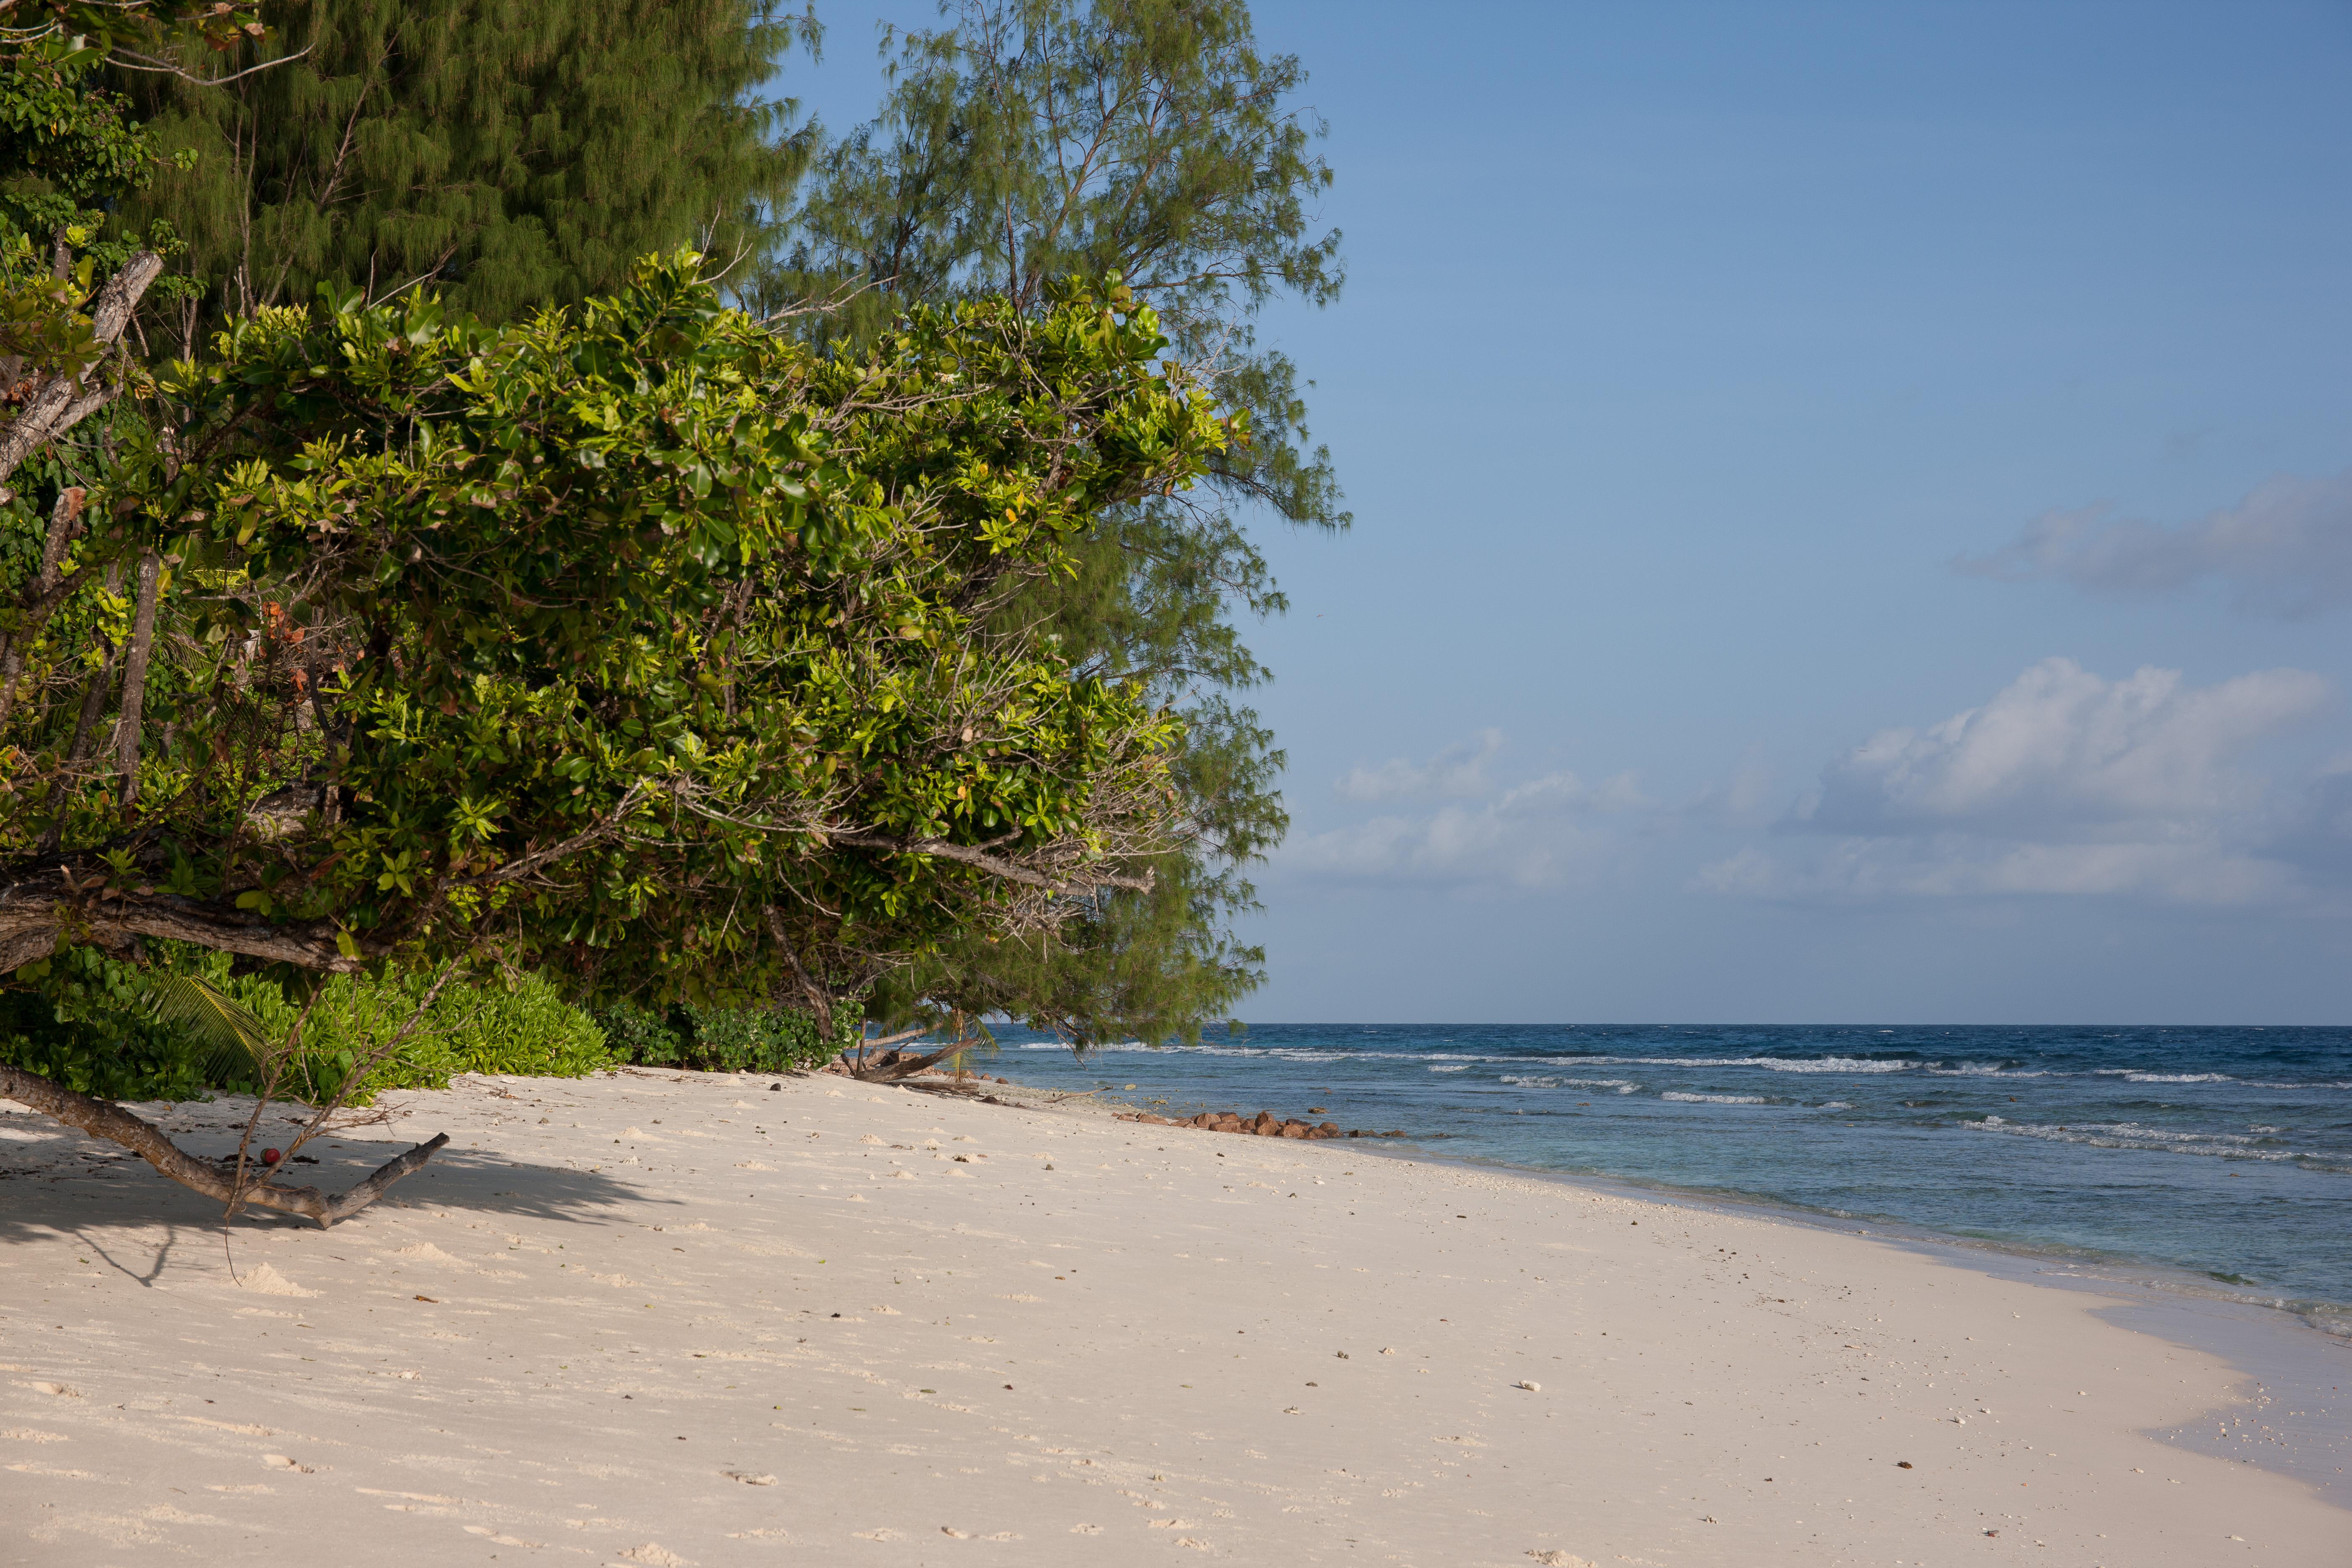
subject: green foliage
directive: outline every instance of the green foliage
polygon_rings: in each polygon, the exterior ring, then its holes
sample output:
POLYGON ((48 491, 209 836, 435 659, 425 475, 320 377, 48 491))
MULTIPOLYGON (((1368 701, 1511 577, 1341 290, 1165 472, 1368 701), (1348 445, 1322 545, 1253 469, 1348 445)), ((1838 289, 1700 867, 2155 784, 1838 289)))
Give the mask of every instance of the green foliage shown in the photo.
POLYGON ((645 1065, 724 1071, 781 1072, 817 1068, 856 1044, 860 1034, 853 1016, 836 1014, 835 1033, 828 1037, 808 1013, 793 1009, 738 1009, 677 1005, 659 1012, 624 1003, 597 1015, 615 1059, 645 1065))
POLYGON ((753 239, 747 214, 782 198, 803 158, 783 131, 793 106, 764 95, 777 59, 795 40, 815 43, 814 17, 782 16, 769 0, 313 0, 280 13, 279 35, 252 58, 289 62, 215 89, 142 71, 115 73, 160 144, 190 159, 128 207, 130 222, 166 221, 185 237, 206 293, 174 325, 190 356, 227 317, 264 306, 307 303, 321 281, 379 300, 420 279, 431 280, 453 307, 499 322, 620 288, 637 257, 692 244, 728 257, 753 239))
POLYGON ((182 1100, 201 1098, 206 1087, 205 1066, 212 1047, 185 1028, 155 1016, 146 968, 109 956, 90 947, 74 947, 49 961, 37 988, 0 990, 0 1060, 42 1074, 75 1091, 113 1100, 182 1100))
POLYGON ((798 277, 773 275, 773 285, 807 295, 806 282, 855 279, 905 301, 996 293, 1025 311, 1043 308, 1053 279, 1118 271, 1183 332, 1290 291, 1318 304, 1336 296, 1341 282, 1336 232, 1317 233, 1311 206, 1332 175, 1310 147, 1322 128, 1286 102, 1306 79, 1296 57, 1260 55, 1244 0, 941 0, 948 27, 901 35, 880 117, 824 151, 799 223, 798 277))
POLYGON ((145 976, 155 1022, 189 1040, 204 1053, 199 1063, 208 1083, 257 1081, 272 1042, 268 1025, 234 998, 211 976, 150 970, 145 976))
POLYGON ((173 464, 132 438, 100 480, 75 563, 162 552, 159 654, 145 684, 135 808, 105 757, 72 763, 75 697, 117 612, 96 580, 77 602, 82 640, 58 637, 0 741, 0 852, 19 857, 53 831, 61 854, 21 862, 23 877, 100 878, 111 890, 86 919, 124 921, 167 902, 180 931, 209 921, 217 944, 266 957, 422 959, 497 946, 509 964, 564 967, 604 994, 724 1007, 856 994, 886 968, 969 929, 1049 926, 1102 861, 1150 853, 1171 831, 1168 759, 1181 730, 1140 685, 1076 668, 1053 640, 1002 613, 1024 586, 1063 573, 1103 510, 1182 487, 1235 434, 1202 394, 1165 365, 1156 317, 1120 288, 1070 285, 1037 317, 987 301, 917 311, 859 355, 823 359, 720 306, 689 260, 646 265, 621 295, 497 331, 444 316, 435 300, 257 314, 223 335, 217 359, 162 374, 152 416, 171 419, 173 464))
MULTIPOLYGON (((0 1059, 41 1073, 79 1091, 117 1100, 186 1100, 215 1090, 249 1092, 259 1085, 259 1062, 285 1046, 301 1010, 268 974, 231 975, 228 956, 181 944, 162 944, 152 964, 128 963, 87 946, 73 946, 19 976, 26 985, 0 992, 0 1059), (236 1035, 237 1049, 222 1049, 223 1025, 236 1035)), ((578 1077, 613 1064, 603 1028, 541 976, 493 977, 446 986, 413 1033, 356 1086, 360 1100, 391 1088, 443 1088, 458 1072, 578 1077)), ((414 1011, 430 982, 414 973, 383 977, 348 973, 323 979, 278 1091, 312 1103, 334 1093, 358 1065, 377 1057, 414 1011)))
POLYGON ((809 332, 861 341, 908 303, 1000 294, 1028 309, 1061 272, 1118 273, 1159 310, 1176 357, 1247 420, 1252 437, 1213 455, 1199 489, 1105 510, 1073 552, 1074 571, 1034 583, 1007 614, 1049 624, 1078 668, 1139 683, 1184 716, 1187 738, 1171 770, 1192 836, 1150 860, 1155 889, 1103 894, 1082 918, 1011 950, 989 931, 970 931, 887 985, 877 1005, 890 1026, 953 1010, 1007 1013, 1083 1043, 1116 1036, 1189 1036, 1259 982, 1263 954, 1225 935, 1232 917, 1257 907, 1243 870, 1287 828, 1276 782, 1284 758, 1238 693, 1266 678, 1234 626, 1234 611, 1266 616, 1286 606, 1241 518, 1262 508, 1294 524, 1339 529, 1348 522, 1328 453, 1311 443, 1296 366, 1254 340, 1250 321, 1277 296, 1328 304, 1342 287, 1338 232, 1321 227, 1314 208, 1332 173, 1313 149, 1323 127, 1294 102, 1306 79, 1297 58, 1259 53, 1244 0, 942 0, 947 26, 902 37, 882 115, 819 156, 789 256, 746 287, 765 306, 832 300, 852 286, 867 291, 805 320, 809 332))
MULTIPOLYGON (((99 282, 139 249, 152 247, 167 257, 181 248, 168 223, 158 223, 143 235, 111 219, 112 211, 174 164, 127 112, 126 100, 98 84, 106 51, 60 33, 38 47, 9 49, 0 41, 0 388, 15 389, 26 374, 58 369, 79 374, 97 360, 100 352, 80 307, 99 282)), ((151 289, 160 298, 176 297, 188 289, 189 279, 173 276, 151 289)))
POLYGON ((608 1047, 615 1060, 642 1065, 674 1066, 683 1062, 688 1047, 688 1021, 676 1005, 657 1010, 625 1002, 598 1010, 594 1017, 604 1031, 608 1047))
MULTIPOLYGON (((360 1078, 352 1097, 361 1104, 387 1089, 445 1089, 454 1075, 469 1072, 522 1076, 580 1077, 609 1066, 614 1059, 594 1018, 570 1004, 544 976, 530 975, 446 986, 407 1037, 360 1078)), ((394 976, 333 975, 319 985, 282 1092, 314 1104, 340 1090, 355 1068, 377 1058, 409 1018, 429 986, 429 977, 415 973, 394 976)), ((232 994, 265 1021, 277 1041, 286 1040, 300 1011, 269 978, 249 975, 231 983, 232 994)))
MULTIPOLYGON (((215 291, 178 322, 190 351, 224 310, 327 292, 324 312, 257 311, 217 349, 0 491, 0 573, 19 591, 37 564, 49 504, 69 480, 93 485, 92 525, 68 555, 80 586, 27 651, 26 700, 0 719, 0 858, 50 842, 122 897, 187 900, 212 920, 267 924, 306 951, 415 957, 495 942, 507 962, 570 969, 595 993, 714 1008, 856 995, 887 976, 881 1016, 997 1009, 1087 1038, 1189 1032, 1256 983, 1261 956, 1223 934, 1255 898, 1241 872, 1285 828, 1271 739, 1234 694, 1263 678, 1230 614, 1283 607, 1239 515, 1261 505, 1299 523, 1344 525, 1328 459, 1307 441, 1295 371, 1250 340, 1251 315, 1282 292, 1324 303, 1341 280, 1297 62, 1257 53, 1243 0, 970 0, 901 46, 884 118, 832 151, 796 224, 789 266, 737 271, 737 294, 765 306, 878 284, 807 326, 811 353, 760 331, 675 269, 638 276, 613 300, 488 333, 418 298, 371 311, 354 301, 434 274, 452 302, 500 320, 615 286, 626 254, 699 230, 728 248, 789 181, 804 147, 747 97, 808 21, 747 5, 318 0, 219 68, 313 53, 222 88, 115 76, 167 132, 158 144, 84 83, 79 179, 106 178, 115 132, 185 156, 120 216, 186 228, 215 291), (134 810, 109 754, 141 557, 163 563, 134 810), (1072 291, 1055 279, 1117 272, 1135 286, 1072 291)), ((28 322, 70 321, 60 284, 38 294, 30 246, 16 259, 28 322)))
POLYGON ((198 42, 215 54, 225 53, 244 41, 267 35, 255 5, 236 4, 231 0, 41 0, 0 15, 0 67, 73 64, 85 58, 146 60, 132 45, 152 45, 158 37, 198 42))

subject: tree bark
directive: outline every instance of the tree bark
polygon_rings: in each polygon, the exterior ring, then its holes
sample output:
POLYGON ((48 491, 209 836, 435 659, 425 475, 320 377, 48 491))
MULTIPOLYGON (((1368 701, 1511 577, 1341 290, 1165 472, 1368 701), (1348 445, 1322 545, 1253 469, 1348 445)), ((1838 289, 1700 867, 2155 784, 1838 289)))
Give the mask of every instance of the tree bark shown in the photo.
POLYGON ((117 1105, 66 1089, 45 1077, 0 1063, 0 1093, 89 1134, 138 1153, 164 1176, 204 1195, 222 1201, 302 1215, 326 1228, 373 1203, 394 1183, 420 1168, 449 1141, 446 1132, 413 1147, 341 1194, 331 1197, 311 1187, 278 1187, 265 1175, 240 1187, 214 1165, 181 1151, 159 1128, 117 1105))
POLYGON ((857 1046, 842 1053, 841 1060, 851 1076, 862 1080, 886 1082, 913 1075, 958 1052, 970 1050, 973 1042, 962 1038, 928 1055, 886 1064, 873 1054, 878 1051, 901 1056, 894 1047, 933 1032, 928 1025, 878 1038, 862 1040, 857 1046))
POLYGON ((852 1076, 865 1081, 888 1082, 914 1076, 957 1054, 968 1052, 974 1047, 970 1040, 959 1040, 928 1054, 908 1058, 901 1053, 900 1059, 887 1065, 866 1066, 862 1064, 852 1068, 852 1076))
POLYGON ((122 803, 126 808, 135 805, 139 795, 139 774, 144 684, 152 648, 162 568, 160 556, 152 549, 142 553, 139 562, 135 609, 125 668, 121 712, 116 737, 117 763, 124 777, 122 803))
POLYGON ((163 938, 327 973, 356 972, 384 945, 359 939, 357 954, 346 954, 338 942, 339 929, 330 921, 277 924, 265 916, 235 908, 231 898, 205 901, 163 891, 106 886, 108 873, 100 867, 76 873, 70 865, 32 861, 0 870, 0 951, 43 935, 52 941, 61 927, 107 946, 121 946, 131 937, 163 938))
MULTIPOLYGON (((21 404, 15 418, 0 429, 0 481, 5 481, 26 458, 114 398, 121 387, 100 379, 96 388, 84 386, 84 372, 54 371, 42 377, 21 404)), ((100 343, 112 343, 121 335, 145 290, 162 272, 163 263, 153 252, 134 254, 90 302, 93 336, 100 343)))
POLYGON ((800 984, 803 997, 808 1004, 822 1038, 830 1042, 835 1035, 832 998, 803 966, 795 950, 780 910, 769 905, 763 911, 770 931, 786 962, 800 984))

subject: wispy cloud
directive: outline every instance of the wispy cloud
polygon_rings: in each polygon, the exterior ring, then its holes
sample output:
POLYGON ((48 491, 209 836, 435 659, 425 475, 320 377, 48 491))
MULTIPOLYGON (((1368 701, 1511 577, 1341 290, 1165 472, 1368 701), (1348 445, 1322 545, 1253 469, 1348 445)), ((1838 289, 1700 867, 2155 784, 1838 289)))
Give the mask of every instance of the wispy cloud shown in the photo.
POLYGON ((1417 812, 1391 814, 1294 840, 1280 855, 1289 869, 1322 878, 1430 886, 1559 887, 1606 861, 1623 835, 1601 819, 1637 817, 1654 809, 1630 772, 1589 784, 1573 772, 1558 772, 1507 787, 1489 778, 1489 764, 1505 748, 1502 731, 1487 729, 1470 742, 1448 749, 1423 762, 1399 759, 1354 768, 1335 784, 1335 793, 1346 800, 1444 802, 1417 812))
POLYGON ((2352 603, 2352 469, 2327 479, 2274 478, 2236 504, 2180 528, 2165 528, 2139 519, 2113 517, 2107 506, 2047 513, 2028 525, 2015 541, 1986 555, 1959 557, 1951 563, 1958 572, 2011 582, 2057 580, 2091 592, 2118 595, 2152 595, 2180 591, 2208 580, 2230 584, 2242 611, 2288 618, 2306 616, 2352 603))
POLYGON ((1486 774, 1487 764, 1502 749, 1504 739, 1501 730, 1489 728, 1479 731, 1474 742, 1451 747, 1419 763, 1400 758, 1375 764, 1359 764, 1337 783, 1336 791, 1345 799, 1364 802, 1412 799, 1472 798, 1486 794, 1490 786, 1486 774))

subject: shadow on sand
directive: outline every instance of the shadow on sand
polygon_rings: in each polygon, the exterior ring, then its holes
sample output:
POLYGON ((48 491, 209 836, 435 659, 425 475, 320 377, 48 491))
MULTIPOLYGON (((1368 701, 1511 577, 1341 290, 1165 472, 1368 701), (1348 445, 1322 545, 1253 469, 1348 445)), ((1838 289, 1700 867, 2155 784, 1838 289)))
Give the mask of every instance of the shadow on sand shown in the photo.
MULTIPOLYGON (((173 1250, 220 1237, 221 1205, 163 1178, 136 1157, 88 1156, 89 1144, 70 1130, 58 1127, 56 1139, 0 1143, 0 1246, 68 1237, 127 1278, 151 1284, 168 1267, 173 1250), (117 1232, 143 1233, 131 1249, 116 1245, 117 1232), (128 1249, 139 1255, 135 1267, 119 1255, 128 1249), (160 1227, 166 1233, 160 1248, 152 1233, 160 1227)), ((329 1237, 405 1208, 426 1206, 508 1217, 595 1224, 622 1204, 672 1204, 630 1184, 602 1173, 523 1162, 490 1151, 443 1150, 429 1164, 395 1185, 375 1204, 324 1232, 308 1218, 246 1210, 232 1222, 236 1228, 287 1229, 329 1237)), ((344 1151, 335 1163, 300 1167, 293 1182, 339 1192, 410 1144, 371 1141, 344 1151)), ((195 1152, 212 1152, 198 1139, 183 1137, 182 1145, 195 1152)), ((41 1131, 11 1117, 12 1131, 41 1131)))

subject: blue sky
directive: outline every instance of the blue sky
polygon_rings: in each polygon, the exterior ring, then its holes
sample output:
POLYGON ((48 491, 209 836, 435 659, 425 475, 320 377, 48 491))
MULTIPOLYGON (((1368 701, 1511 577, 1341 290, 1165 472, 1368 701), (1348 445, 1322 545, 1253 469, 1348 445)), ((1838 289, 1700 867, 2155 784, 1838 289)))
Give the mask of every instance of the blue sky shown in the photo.
MULTIPOLYGON (((1317 383, 1311 407, 1357 516, 1346 536, 1265 535, 1294 608, 1254 640, 1278 677, 1258 703, 1288 750, 1293 837, 1260 876, 1270 984, 1241 1010, 1251 1020, 2339 1023, 2352 1008, 2352 8, 2340 5, 1400 5, 1267 2, 1255 7, 1262 42, 1303 57, 1338 178, 1325 216, 1345 231, 1349 285, 1328 310, 1276 310, 1264 326, 1317 383)), ((924 22, 928 6, 826 5, 827 61, 789 83, 842 125, 872 102, 871 18, 924 22)))

